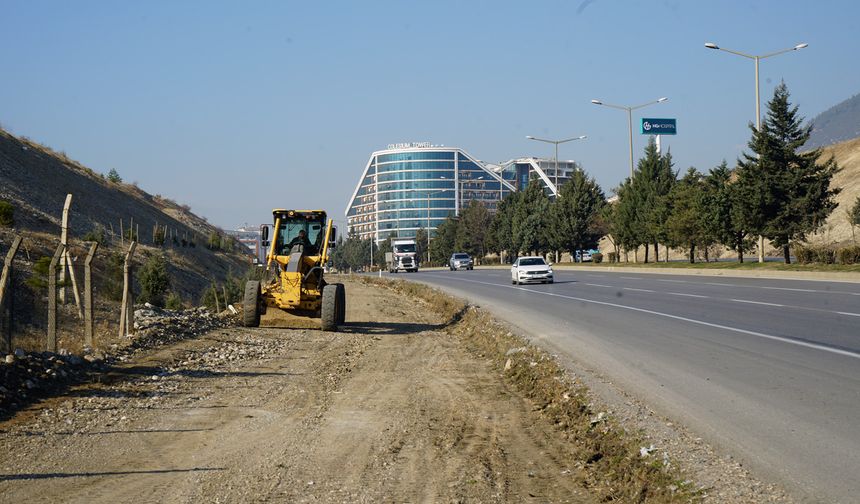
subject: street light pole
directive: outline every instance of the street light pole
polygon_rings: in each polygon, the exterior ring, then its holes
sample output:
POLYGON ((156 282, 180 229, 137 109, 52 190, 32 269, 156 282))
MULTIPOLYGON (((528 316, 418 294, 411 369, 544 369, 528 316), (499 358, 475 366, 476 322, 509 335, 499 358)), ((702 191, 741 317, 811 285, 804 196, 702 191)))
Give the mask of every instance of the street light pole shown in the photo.
POLYGON ((555 165, 555 196, 558 197, 559 188, 558 187, 558 175, 559 171, 558 156, 558 144, 564 143, 576 140, 581 140, 587 138, 587 136, 583 135, 576 137, 560 140, 552 140, 535 137, 530 135, 525 137, 528 139, 548 143, 554 144, 555 148, 555 159, 554 157, 555 165))
POLYGON ((629 153, 630 175, 631 179, 633 178, 634 168, 633 148, 632 117, 632 111, 655 104, 664 102, 668 100, 668 97, 663 97, 656 100, 636 106, 626 106, 610 104, 595 99, 591 100, 591 104, 606 106, 608 107, 626 111, 628 115, 629 145, 629 153))
MULTIPOLYGON (((755 105, 756 113, 755 117, 756 123, 756 130, 761 132, 760 94, 759 66, 760 60, 808 47, 808 43, 802 43, 790 48, 784 49, 763 55, 752 55, 737 51, 724 48, 712 42, 708 42, 704 44, 707 49, 719 50, 749 59, 754 60, 755 76, 755 105)), ((764 263, 764 238, 761 234, 759 237, 758 258, 759 263, 764 263)))
POLYGON ((808 47, 808 43, 802 43, 790 48, 784 49, 763 55, 752 55, 737 51, 728 49, 721 47, 714 43, 709 42, 704 44, 707 49, 719 50, 749 59, 754 60, 755 66, 756 107, 756 128, 759 132, 761 128, 760 99, 759 70, 759 64, 760 60, 768 58, 789 52, 799 50, 808 47))

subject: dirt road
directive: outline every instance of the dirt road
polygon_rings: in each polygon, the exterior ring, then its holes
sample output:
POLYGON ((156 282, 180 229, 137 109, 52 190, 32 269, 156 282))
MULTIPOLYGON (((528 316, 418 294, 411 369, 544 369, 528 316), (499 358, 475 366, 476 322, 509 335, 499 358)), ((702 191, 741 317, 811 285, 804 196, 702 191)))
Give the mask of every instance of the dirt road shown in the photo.
POLYGON ((386 290, 349 282, 347 326, 341 333, 273 328, 220 330, 167 347, 131 362, 102 381, 75 389, 67 396, 43 402, 0 424, 0 502, 507 502, 593 502, 567 443, 560 443, 552 426, 525 400, 509 389, 485 360, 466 351, 429 308, 400 298, 386 290))

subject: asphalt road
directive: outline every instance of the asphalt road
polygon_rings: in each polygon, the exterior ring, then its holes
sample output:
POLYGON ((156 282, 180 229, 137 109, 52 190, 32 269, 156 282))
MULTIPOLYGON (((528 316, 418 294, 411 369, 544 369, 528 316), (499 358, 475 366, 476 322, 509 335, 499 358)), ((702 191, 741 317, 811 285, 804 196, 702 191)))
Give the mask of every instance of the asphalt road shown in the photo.
POLYGON ((509 270, 425 271, 400 277, 432 284, 492 311, 496 316, 520 327, 552 351, 597 370, 668 417, 680 420, 711 442, 727 450, 765 475, 781 482, 801 500, 812 502, 858 502, 860 491, 860 283, 731 278, 573 271, 556 268, 556 284, 511 286, 509 270))

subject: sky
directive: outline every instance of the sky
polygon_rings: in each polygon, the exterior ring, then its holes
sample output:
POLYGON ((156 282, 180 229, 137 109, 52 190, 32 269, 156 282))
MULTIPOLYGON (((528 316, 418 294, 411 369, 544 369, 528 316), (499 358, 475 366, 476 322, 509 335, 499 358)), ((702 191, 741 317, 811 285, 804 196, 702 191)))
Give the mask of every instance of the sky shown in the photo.
POLYGON ((560 145, 559 158, 577 160, 608 194, 629 174, 627 113, 589 103, 593 99, 631 107, 666 96, 670 100, 634 112, 634 155, 640 158, 648 137, 638 133, 641 117, 677 118, 678 135, 663 139, 681 173, 691 166, 705 172, 725 159, 732 164, 746 147, 755 113, 754 61, 704 47, 704 42, 759 56, 807 42, 809 47, 760 61, 762 110, 777 84, 784 80, 801 115, 810 118, 860 91, 858 56, 860 1, 635 1, 631 0, 511 1, 211 1, 0 1, 0 127, 41 142, 104 174, 115 168, 126 181, 189 206, 224 229, 271 221, 271 208, 322 208, 344 225, 344 211, 371 153, 398 142, 425 142, 460 147, 476 158, 492 163, 523 156, 553 157, 553 146, 525 139, 527 135, 556 139, 587 135, 587 139, 560 145))

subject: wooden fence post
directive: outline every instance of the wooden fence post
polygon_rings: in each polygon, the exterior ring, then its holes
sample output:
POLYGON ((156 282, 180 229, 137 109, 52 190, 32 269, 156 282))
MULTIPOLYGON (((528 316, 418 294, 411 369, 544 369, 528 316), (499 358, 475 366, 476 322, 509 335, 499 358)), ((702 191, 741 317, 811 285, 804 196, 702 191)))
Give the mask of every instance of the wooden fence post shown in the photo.
POLYGON ((85 337, 85 345, 93 348, 94 335, 93 334, 93 299, 92 286, 91 263, 98 247, 98 242, 92 243, 84 264, 84 305, 85 337))
POLYGON ((120 338, 133 333, 133 292, 131 284, 132 276, 131 277, 132 270, 131 261, 137 242, 132 240, 125 256, 123 271, 123 291, 119 329, 119 336, 120 338))
POLYGON ((49 288, 48 295, 48 321, 46 350, 52 352, 57 352, 57 267, 64 248, 62 243, 58 245, 49 266, 48 277, 49 288))
POLYGON ((0 279, 0 311, 5 309, 5 313, 0 312, 3 316, 3 322, 0 326, 5 328, 5 340, 8 353, 12 353, 13 349, 12 344, 12 328, 14 316, 14 296, 12 283, 13 277, 13 261, 15 256, 22 241, 21 236, 16 236, 13 241, 4 261, 4 265, 0 279))

